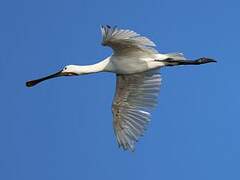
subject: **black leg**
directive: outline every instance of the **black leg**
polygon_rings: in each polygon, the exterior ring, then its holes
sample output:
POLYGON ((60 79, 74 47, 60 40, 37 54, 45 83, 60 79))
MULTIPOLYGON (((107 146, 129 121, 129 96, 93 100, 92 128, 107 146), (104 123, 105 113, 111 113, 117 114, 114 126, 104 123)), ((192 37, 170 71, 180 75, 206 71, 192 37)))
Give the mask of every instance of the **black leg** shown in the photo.
POLYGON ((157 61, 166 63, 166 66, 170 66, 183 65, 196 65, 205 64, 207 63, 218 62, 214 60, 209 58, 203 57, 195 60, 176 60, 172 58, 170 58, 163 60, 155 60, 157 61))

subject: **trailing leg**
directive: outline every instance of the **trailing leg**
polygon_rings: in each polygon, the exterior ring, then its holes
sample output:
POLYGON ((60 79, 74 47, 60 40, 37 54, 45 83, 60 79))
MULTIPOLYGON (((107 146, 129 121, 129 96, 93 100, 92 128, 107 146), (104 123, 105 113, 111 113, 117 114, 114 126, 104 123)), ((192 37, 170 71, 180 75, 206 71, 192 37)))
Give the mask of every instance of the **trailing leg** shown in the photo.
POLYGON ((197 65, 209 63, 216 62, 218 62, 210 58, 203 57, 195 60, 177 60, 173 58, 169 58, 162 60, 156 60, 154 61, 163 62, 166 66, 170 66, 185 65, 197 65))

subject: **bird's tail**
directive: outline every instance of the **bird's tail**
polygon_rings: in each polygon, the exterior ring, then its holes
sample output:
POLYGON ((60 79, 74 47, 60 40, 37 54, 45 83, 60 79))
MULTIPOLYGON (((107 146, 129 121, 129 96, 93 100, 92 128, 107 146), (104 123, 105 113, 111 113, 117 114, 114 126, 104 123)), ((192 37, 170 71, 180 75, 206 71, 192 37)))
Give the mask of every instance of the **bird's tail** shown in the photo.
POLYGON ((169 53, 165 55, 170 59, 177 60, 175 61, 180 60, 186 60, 186 58, 185 58, 183 53, 169 53))

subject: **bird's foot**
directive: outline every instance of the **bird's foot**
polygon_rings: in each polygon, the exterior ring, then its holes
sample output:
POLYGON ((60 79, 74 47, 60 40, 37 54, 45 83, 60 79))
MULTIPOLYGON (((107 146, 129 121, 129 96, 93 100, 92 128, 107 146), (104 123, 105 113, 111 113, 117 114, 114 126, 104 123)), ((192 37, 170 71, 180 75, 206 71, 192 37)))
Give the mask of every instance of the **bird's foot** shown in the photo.
POLYGON ((205 57, 201 57, 203 58, 200 58, 196 60, 195 59, 196 64, 203 64, 207 63, 218 62, 216 60, 209 58, 205 57))

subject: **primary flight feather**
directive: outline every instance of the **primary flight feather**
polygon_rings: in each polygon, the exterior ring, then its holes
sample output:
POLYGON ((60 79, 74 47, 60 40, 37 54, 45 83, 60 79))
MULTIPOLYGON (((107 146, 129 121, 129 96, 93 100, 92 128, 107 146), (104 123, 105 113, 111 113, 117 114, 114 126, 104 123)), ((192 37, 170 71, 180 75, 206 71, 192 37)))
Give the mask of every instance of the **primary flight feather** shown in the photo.
POLYGON ((212 59, 203 57, 195 60, 187 60, 182 53, 178 53, 160 54, 155 48, 155 44, 147 38, 142 36, 135 32, 130 30, 120 29, 113 27, 107 26, 101 26, 102 38, 103 36, 102 45, 111 47, 113 50, 113 54, 105 59, 96 64, 84 66, 74 65, 70 65, 66 66, 60 71, 51 75, 36 80, 28 81, 26 84, 29 88, 45 80, 52 78, 63 76, 69 76, 78 75, 101 72, 111 72, 116 74, 116 91, 112 105, 113 121, 114 132, 119 146, 125 150, 129 150, 133 151, 135 148, 135 144, 143 133, 147 125, 150 120, 151 112, 157 103, 161 80, 159 69, 166 66, 187 65, 196 65, 214 62, 217 62, 212 59))

